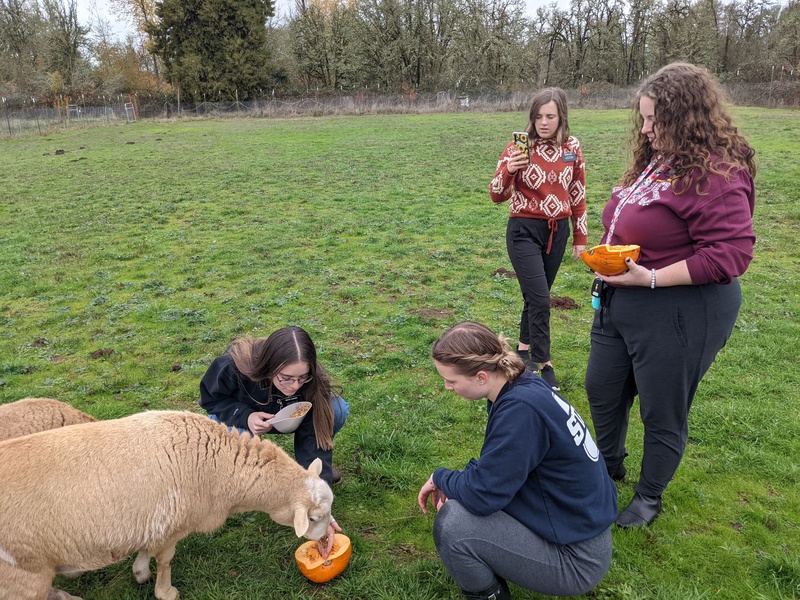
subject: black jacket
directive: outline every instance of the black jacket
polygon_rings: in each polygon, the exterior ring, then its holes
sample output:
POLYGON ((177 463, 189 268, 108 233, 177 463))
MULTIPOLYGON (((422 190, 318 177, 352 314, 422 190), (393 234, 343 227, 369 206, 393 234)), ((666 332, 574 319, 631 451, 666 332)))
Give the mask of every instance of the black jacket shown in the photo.
MULTIPOLYGON (((287 397, 276 388, 268 383, 261 384, 251 380, 240 373, 229 355, 225 354, 214 360, 200 382, 200 406, 210 414, 214 414, 218 420, 228 425, 248 431, 248 417, 254 412, 276 413, 285 406, 303 400, 304 386, 293 396, 287 397)), ((318 447, 313 424, 313 405, 294 434, 294 448, 296 461, 306 469, 315 458, 320 458, 323 465, 321 477, 330 484, 332 483, 332 450, 323 450, 318 447)), ((273 429, 270 433, 280 433, 273 429)))

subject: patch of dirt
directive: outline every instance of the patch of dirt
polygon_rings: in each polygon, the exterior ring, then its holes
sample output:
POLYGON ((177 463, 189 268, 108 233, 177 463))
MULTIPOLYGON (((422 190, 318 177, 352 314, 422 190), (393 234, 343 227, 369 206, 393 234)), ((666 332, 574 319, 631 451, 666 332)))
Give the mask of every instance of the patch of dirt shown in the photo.
POLYGON ((54 355, 50 357, 49 358, 50 362, 54 363, 55 364, 59 363, 67 359, 67 356, 61 355, 54 355))
POLYGON ((452 318, 452 312, 447 309, 439 309, 427 307, 418 309, 408 310, 409 314, 417 315, 423 318, 427 322, 438 320, 448 320, 452 318))
POLYGON ((514 271, 509 271, 502 267, 492 272, 492 276, 498 276, 506 278, 512 278, 516 279, 516 275, 514 271))
POLYGON ((55 151, 55 155, 61 155, 65 154, 65 151, 62 149, 58 149, 55 151))
POLYGON ((182 368, 182 364, 178 361, 174 361, 171 366, 171 370, 174 372, 180 371, 182 368))
POLYGON ((552 308, 563 310, 574 310, 579 308, 579 306, 575 300, 570 297, 564 297, 552 296, 550 302, 551 309, 552 308))
POLYGON ((46 339, 42 338, 37 338, 32 344, 33 347, 43 347, 47 345, 48 343, 46 339))
POLYGON ((111 356, 115 354, 115 350, 108 348, 103 348, 95 351, 90 354, 91 359, 97 359, 106 356, 111 356))

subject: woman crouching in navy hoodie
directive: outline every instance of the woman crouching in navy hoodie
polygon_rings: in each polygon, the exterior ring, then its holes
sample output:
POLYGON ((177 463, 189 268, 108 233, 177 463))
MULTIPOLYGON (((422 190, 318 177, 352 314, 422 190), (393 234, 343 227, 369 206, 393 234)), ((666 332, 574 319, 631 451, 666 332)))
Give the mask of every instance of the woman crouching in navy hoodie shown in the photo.
POLYGON ((447 389, 468 400, 487 398, 488 420, 479 460, 471 459, 463 470, 437 469, 419 491, 418 503, 426 515, 429 496, 438 512, 434 523, 434 542, 445 567, 469 600, 502 600, 511 598, 507 581, 538 593, 559 596, 582 595, 597 586, 609 568, 612 552, 610 527, 617 516, 617 492, 585 422, 570 405, 537 376, 525 370, 524 362, 509 346, 507 340, 482 325, 464 321, 447 330, 433 345, 432 356, 447 389))

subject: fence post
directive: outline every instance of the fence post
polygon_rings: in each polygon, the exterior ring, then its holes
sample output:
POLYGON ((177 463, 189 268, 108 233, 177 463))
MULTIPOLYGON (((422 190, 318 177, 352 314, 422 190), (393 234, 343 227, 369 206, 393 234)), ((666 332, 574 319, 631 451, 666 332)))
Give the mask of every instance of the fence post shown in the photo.
POLYGON ((38 112, 36 106, 36 101, 35 97, 31 97, 31 101, 32 99, 34 113, 37 124, 37 128, 39 132, 40 136, 42 134, 40 124, 38 117, 38 112))
POLYGON ((8 127, 9 137, 12 134, 8 112, 7 99, 6 97, 2 97, 2 101, 3 103, 6 116, 7 125, 8 127))
POLYGON ((774 75, 775 65, 772 65, 771 71, 771 75, 769 91, 769 97, 768 101, 770 108, 772 105, 772 95, 773 89, 774 75))

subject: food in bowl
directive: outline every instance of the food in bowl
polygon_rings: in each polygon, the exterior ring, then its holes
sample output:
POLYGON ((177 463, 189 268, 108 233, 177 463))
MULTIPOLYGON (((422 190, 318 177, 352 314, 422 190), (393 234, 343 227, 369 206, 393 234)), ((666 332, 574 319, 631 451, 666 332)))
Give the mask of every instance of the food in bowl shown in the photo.
POLYGON ((290 416, 289 414, 289 418, 294 418, 304 416, 310 409, 310 404, 309 405, 305 405, 298 407, 290 416))
POLYGON ((312 407, 312 403, 305 401, 301 401, 286 406, 273 416, 268 422, 272 425, 274 429, 281 433, 288 433, 293 432, 297 429, 312 407))

